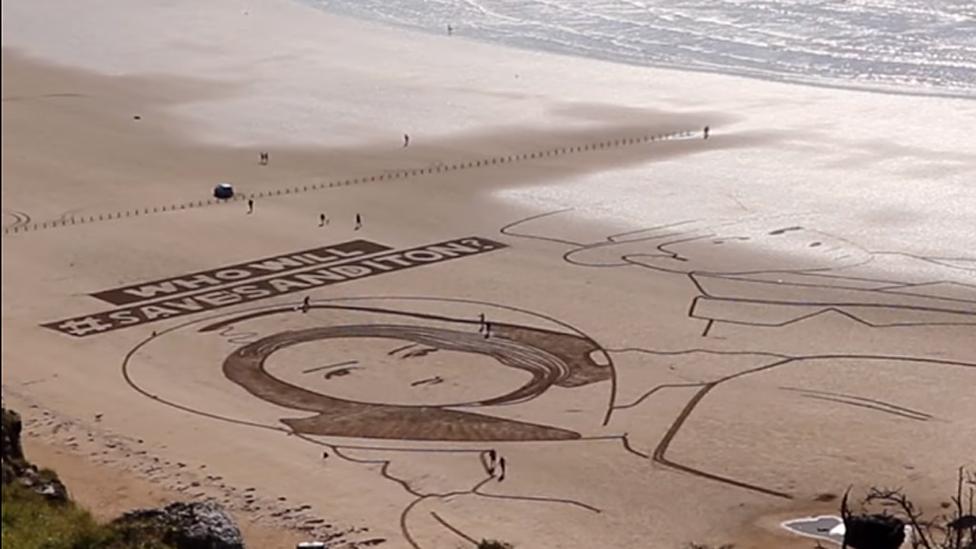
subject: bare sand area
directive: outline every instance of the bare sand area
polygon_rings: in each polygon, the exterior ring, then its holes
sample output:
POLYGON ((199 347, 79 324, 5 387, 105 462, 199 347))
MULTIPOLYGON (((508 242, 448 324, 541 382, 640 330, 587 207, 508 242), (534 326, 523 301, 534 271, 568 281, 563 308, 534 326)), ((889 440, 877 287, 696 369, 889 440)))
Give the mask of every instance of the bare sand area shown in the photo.
MULTIPOLYGON (((99 462, 96 458, 79 454, 76 448, 68 448, 50 444, 34 437, 25 439, 25 449, 33 463, 56 470, 61 478, 69 487, 71 497, 77 502, 90 510, 97 520, 111 520, 126 512, 141 508, 162 507, 172 502, 186 500, 186 495, 178 491, 167 489, 140 476, 122 468, 99 462)), ((303 541, 308 538, 304 532, 254 523, 245 513, 235 513, 246 544, 255 547, 286 547, 303 541)), ((98 444, 93 441, 93 447, 98 444)))
POLYGON ((77 496, 105 512, 181 497, 218 499, 234 510, 255 547, 291 547, 298 538, 329 539, 336 547, 465 547, 482 538, 503 538, 521 547, 681 547, 689 541, 759 548, 810 546, 778 528, 779 520, 833 512, 832 496, 873 485, 902 486, 930 509, 948 497, 957 468, 976 457, 976 155, 968 128, 976 124, 974 101, 839 91, 635 67, 515 50, 344 19, 284 0, 81 4, 58 1, 3 4, 3 214, 2 356, 4 401, 23 413, 38 461, 61 468, 77 496), (221 180, 234 183, 238 199, 218 203, 209 192, 221 180))

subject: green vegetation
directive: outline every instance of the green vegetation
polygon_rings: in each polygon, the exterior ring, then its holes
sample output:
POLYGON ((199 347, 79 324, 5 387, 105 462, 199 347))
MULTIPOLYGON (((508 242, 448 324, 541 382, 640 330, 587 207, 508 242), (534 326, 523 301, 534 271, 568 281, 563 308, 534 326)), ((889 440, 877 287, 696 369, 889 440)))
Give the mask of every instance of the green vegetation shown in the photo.
POLYGON ((20 418, 16 413, 2 408, 2 463, 3 467, 2 496, 2 549, 172 549, 161 541, 166 532, 145 521, 119 520, 106 525, 97 523, 91 515, 68 499, 66 490, 55 472, 49 469, 39 469, 27 461, 23 453, 20 437, 22 426, 20 418))
POLYGON ((168 545, 161 543, 156 533, 121 525, 102 525, 97 523, 88 512, 71 503, 54 503, 17 483, 11 483, 2 487, 2 546, 6 549, 171 549, 168 545))
POLYGON ((94 547, 86 542, 97 538, 99 528, 89 514, 71 504, 56 505, 49 502, 43 497, 16 483, 12 483, 2 487, 2 547, 16 549, 94 547))

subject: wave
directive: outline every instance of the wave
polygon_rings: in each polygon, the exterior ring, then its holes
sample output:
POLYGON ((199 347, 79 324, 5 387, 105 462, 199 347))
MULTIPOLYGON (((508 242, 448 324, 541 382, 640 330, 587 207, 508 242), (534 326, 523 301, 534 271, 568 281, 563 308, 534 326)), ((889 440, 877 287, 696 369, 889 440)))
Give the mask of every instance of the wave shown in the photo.
POLYGON ((807 84, 890 92, 976 98, 976 4, 970 0, 856 0, 338 0, 306 0, 328 11, 425 31, 444 33, 448 24, 465 36, 512 46, 585 56, 632 64, 724 73, 807 84))

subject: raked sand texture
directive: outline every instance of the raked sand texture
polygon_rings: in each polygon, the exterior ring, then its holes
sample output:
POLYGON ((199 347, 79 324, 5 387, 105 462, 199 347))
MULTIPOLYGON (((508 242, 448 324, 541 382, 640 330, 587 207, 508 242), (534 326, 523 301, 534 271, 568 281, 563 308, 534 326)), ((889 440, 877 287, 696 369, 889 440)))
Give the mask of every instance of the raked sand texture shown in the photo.
POLYGON ((503 48, 453 36, 419 34, 338 17, 286 0, 71 3, 58 0, 3 4, 3 396, 23 413, 43 460, 75 472, 78 497, 99 506, 99 478, 138 504, 173 497, 218 498, 250 526, 253 547, 290 547, 300 537, 329 539, 336 547, 463 548, 482 538, 502 538, 522 547, 679 547, 690 542, 769 548, 810 546, 777 527, 782 519, 835 512, 829 495, 873 485, 902 486, 929 510, 949 496, 956 468, 976 462, 976 146, 976 103, 970 100, 852 92, 621 65, 503 48), (235 184, 237 199, 217 204, 210 192, 222 180, 235 184))

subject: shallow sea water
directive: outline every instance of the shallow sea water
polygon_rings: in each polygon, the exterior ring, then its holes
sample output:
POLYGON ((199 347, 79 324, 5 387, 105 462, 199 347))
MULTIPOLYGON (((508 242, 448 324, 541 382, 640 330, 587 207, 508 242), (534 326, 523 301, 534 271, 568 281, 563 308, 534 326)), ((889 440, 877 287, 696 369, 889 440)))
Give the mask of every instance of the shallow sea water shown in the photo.
POLYGON ((329 11, 444 34, 449 23, 457 34, 513 46, 606 59, 634 64, 726 73, 808 84, 909 93, 976 97, 976 1, 961 0, 705 0, 305 0, 329 11))

